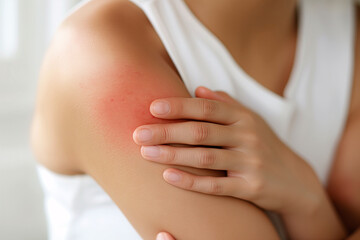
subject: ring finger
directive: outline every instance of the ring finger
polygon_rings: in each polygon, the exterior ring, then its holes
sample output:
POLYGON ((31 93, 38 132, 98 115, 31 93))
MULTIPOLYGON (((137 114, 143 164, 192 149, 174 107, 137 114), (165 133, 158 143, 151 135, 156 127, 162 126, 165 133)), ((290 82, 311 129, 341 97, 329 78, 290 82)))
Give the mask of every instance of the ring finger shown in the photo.
POLYGON ((199 147, 186 148, 182 147, 175 147, 160 145, 162 146, 141 146, 141 153, 144 158, 148 160, 164 164, 187 166, 191 167, 200 168, 219 170, 231 170, 235 171, 240 170, 241 166, 242 166, 241 161, 243 157, 241 152, 224 149, 207 148, 199 147))

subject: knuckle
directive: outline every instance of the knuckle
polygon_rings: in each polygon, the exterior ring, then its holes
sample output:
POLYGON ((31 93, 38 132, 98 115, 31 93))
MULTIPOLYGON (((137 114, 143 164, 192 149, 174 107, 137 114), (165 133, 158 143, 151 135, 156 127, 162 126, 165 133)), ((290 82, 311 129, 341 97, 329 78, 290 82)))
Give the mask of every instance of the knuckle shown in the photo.
POLYGON ((209 190, 208 190, 210 194, 214 194, 217 195, 222 193, 223 191, 223 189, 221 185, 213 179, 209 180, 209 190))
POLYGON ((191 190, 195 190, 196 188, 196 181, 195 179, 191 177, 191 178, 188 179, 188 182, 186 188, 191 190))
POLYGON ((252 160, 252 167, 253 167, 255 171, 259 172, 260 171, 264 168, 264 162, 258 157, 254 157, 252 160))
POLYGON ((250 147, 255 148, 255 149, 260 148, 262 143, 261 140, 256 132, 252 131, 249 131, 246 135, 246 139, 247 143, 250 147))
POLYGON ((206 150, 202 150, 201 152, 200 150, 198 162, 198 166, 202 168, 210 168, 214 166, 215 164, 216 157, 214 153, 206 150))
POLYGON ((166 151, 166 157, 165 159, 166 163, 171 164, 171 163, 175 163, 176 161, 177 155, 176 150, 171 147, 169 147, 166 151))
POLYGON ((209 135, 209 127, 208 127, 203 124, 195 124, 193 134, 193 143, 195 144, 199 144, 205 142, 207 139, 209 135))
POLYGON ((216 103, 205 99, 201 99, 200 101, 201 113, 203 118, 207 118, 213 116, 217 109, 217 107, 216 103))
POLYGON ((256 125, 256 118, 254 114, 248 111, 244 111, 246 112, 243 112, 242 117, 241 117, 245 123, 248 127, 255 127, 256 125))
POLYGON ((243 130, 237 126, 232 126, 232 130, 230 127, 230 131, 234 134, 234 138, 237 143, 245 142, 246 140, 245 134, 243 130))
POLYGON ((244 175, 245 184, 244 186, 246 190, 246 191, 242 193, 246 195, 246 199, 253 202, 256 201, 260 200, 264 194, 264 191, 266 187, 266 184, 265 179, 263 175, 252 171, 250 171, 245 174, 244 175))
POLYGON ((253 181, 251 185, 251 191, 252 199, 258 199, 263 191, 265 187, 265 184, 262 178, 258 178, 254 180, 253 181))
POLYGON ((169 128, 165 126, 165 128, 164 126, 161 130, 161 140, 165 141, 166 142, 170 141, 171 139, 171 134, 169 128))

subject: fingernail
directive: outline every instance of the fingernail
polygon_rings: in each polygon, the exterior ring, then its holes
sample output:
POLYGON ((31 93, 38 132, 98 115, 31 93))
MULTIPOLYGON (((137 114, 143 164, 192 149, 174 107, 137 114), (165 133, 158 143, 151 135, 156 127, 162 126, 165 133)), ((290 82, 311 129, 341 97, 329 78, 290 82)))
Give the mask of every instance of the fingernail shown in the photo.
POLYGON ((167 114, 170 110, 170 106, 167 102, 163 101, 158 101, 154 102, 151 106, 151 110, 156 114, 163 115, 163 114, 167 114))
POLYGON ((145 158, 156 159, 156 158, 160 157, 160 147, 156 146, 142 146, 141 148, 141 152, 142 154, 145 158))
POLYGON ((163 177, 167 180, 171 182, 177 182, 181 180, 181 175, 173 172, 164 172, 163 177))
POLYGON ((167 238, 165 234, 163 233, 159 233, 156 238, 156 240, 167 240, 167 238))
POLYGON ((136 134, 136 139, 141 142, 145 142, 151 140, 153 135, 151 130, 147 129, 140 129, 142 130, 138 130, 136 134))

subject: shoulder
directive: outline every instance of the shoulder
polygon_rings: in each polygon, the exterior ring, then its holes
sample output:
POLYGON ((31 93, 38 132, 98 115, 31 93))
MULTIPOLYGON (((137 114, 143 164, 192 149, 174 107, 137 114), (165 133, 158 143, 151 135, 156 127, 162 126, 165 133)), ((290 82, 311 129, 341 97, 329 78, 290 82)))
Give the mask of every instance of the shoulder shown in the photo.
POLYGON ((169 94, 179 92, 186 94, 186 90, 178 76, 160 54, 161 46, 145 16, 139 8, 129 1, 119 0, 93 0, 66 19, 58 29, 48 50, 41 70, 38 88, 37 104, 32 127, 32 145, 38 161, 50 169, 60 173, 70 174, 82 172, 77 155, 78 149, 86 146, 95 128, 101 129, 108 138, 115 139, 120 136, 113 136, 115 131, 123 132, 124 125, 129 131, 136 122, 128 119, 124 121, 124 115, 130 117, 141 117, 151 121, 150 115, 134 113, 135 109, 142 108, 154 95, 169 94), (153 86, 157 86, 157 91, 152 90, 153 86), (142 102, 135 102, 141 98, 142 102))
POLYGON ((164 48, 154 29, 141 9, 133 3, 127 0, 92 0, 66 19, 58 29, 49 48, 45 58, 42 70, 45 75, 55 73, 61 77, 46 78, 46 81, 60 81, 58 83, 74 85, 77 81, 82 81, 80 77, 75 83, 68 75, 93 76, 96 74, 118 74, 123 70, 132 70, 140 65, 142 70, 147 72, 151 71, 155 72, 159 69, 157 66, 165 64, 174 70, 168 60, 164 56, 164 48), (63 81, 70 78, 73 81, 67 82, 63 81))
MULTIPOLYGON (((49 48, 46 60, 53 60, 52 57, 72 58, 72 62, 83 62, 87 63, 94 60, 88 57, 101 57, 102 60, 107 60, 112 61, 130 55, 133 57, 144 55, 155 49, 149 47, 152 42, 150 40, 152 36, 148 34, 151 27, 143 11, 131 2, 126 0, 93 0, 69 16, 60 26, 57 31, 49 48)), ((65 65, 69 62, 63 62, 65 65)))

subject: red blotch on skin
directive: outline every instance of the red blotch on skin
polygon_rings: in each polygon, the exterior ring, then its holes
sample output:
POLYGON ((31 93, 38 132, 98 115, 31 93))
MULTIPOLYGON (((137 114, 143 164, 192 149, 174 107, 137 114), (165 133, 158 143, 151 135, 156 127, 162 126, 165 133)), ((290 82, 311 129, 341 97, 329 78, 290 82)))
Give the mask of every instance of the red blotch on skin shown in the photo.
POLYGON ((92 84, 85 84, 92 87, 85 88, 81 88, 82 91, 86 91, 86 103, 89 107, 91 119, 104 136, 107 142, 118 147, 124 147, 137 146, 132 139, 133 132, 138 126, 148 124, 174 122, 169 120, 162 120, 151 115, 150 110, 150 105, 153 100, 168 97, 180 97, 179 92, 178 84, 173 84, 167 80, 161 80, 155 76, 151 76, 148 72, 144 73, 137 70, 137 68, 126 66, 125 68, 109 71, 99 75, 106 75, 106 79, 100 80, 94 76, 94 80, 90 80, 92 84))

